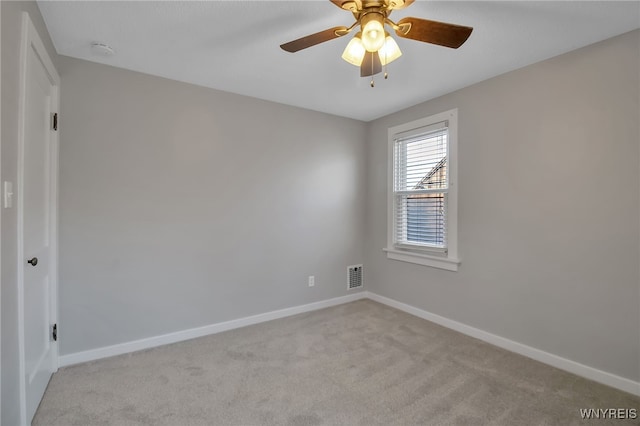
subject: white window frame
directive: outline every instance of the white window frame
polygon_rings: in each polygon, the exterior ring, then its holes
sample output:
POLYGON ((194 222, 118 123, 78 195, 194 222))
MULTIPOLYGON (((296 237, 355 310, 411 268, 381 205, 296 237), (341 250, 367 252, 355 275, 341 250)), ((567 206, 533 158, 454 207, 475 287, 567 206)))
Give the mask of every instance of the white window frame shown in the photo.
POLYGON ((388 129, 388 139, 387 220, 387 246, 384 250, 387 254, 387 258, 395 260, 418 264, 457 272, 460 263, 458 256, 458 237, 457 233, 458 217, 457 171, 458 167, 457 161, 458 139, 458 109, 454 109, 389 128, 388 129), (394 167, 393 160, 394 144, 398 135, 409 132, 418 131, 422 128, 427 128, 443 121, 448 121, 448 158, 447 171, 448 175, 447 216, 447 250, 437 249, 432 250, 395 244, 394 238, 395 232, 394 183, 394 167))

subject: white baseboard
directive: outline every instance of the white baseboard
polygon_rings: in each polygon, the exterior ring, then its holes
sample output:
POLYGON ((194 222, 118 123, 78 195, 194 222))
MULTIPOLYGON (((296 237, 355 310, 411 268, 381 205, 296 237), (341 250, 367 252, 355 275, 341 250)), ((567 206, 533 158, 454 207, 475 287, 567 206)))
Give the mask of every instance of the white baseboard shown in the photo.
POLYGON ((238 319, 134 341, 61 356, 58 359, 59 366, 62 367, 142 350, 205 336, 281 318, 351 302, 367 298, 459 332, 552 366, 635 395, 640 396, 640 383, 534 348, 482 330, 368 291, 364 291, 349 295, 238 319))
POLYGON ((265 313, 186 330, 105 347, 59 356, 58 361, 59 367, 63 367, 81 363, 124 354, 160 346, 192 339, 264 322, 351 302, 366 298, 366 292, 360 292, 349 295, 265 313))
POLYGON ((489 343, 507 350, 572 373, 635 395, 640 396, 640 382, 636 382, 626 378, 575 362, 570 360, 505 338, 432 313, 392 299, 369 292, 365 295, 370 299, 448 328, 489 343))

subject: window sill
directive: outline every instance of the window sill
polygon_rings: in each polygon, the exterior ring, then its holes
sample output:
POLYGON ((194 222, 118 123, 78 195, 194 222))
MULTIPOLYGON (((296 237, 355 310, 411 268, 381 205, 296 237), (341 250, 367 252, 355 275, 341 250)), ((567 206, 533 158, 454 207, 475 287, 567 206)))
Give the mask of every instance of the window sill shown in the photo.
POLYGON ((396 249, 385 248, 383 249, 387 254, 387 258, 400 261, 428 266, 451 271, 457 272, 459 265, 462 262, 458 259, 448 258, 432 256, 420 253, 396 250, 396 249))

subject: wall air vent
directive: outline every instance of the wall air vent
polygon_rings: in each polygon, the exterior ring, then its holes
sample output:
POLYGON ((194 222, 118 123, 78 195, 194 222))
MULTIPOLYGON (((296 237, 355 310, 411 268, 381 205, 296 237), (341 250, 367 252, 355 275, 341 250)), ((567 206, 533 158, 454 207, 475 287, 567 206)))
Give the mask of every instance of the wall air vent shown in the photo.
POLYGON ((348 290, 356 289, 363 287, 363 268, 362 264, 358 265, 354 265, 348 266, 348 290))

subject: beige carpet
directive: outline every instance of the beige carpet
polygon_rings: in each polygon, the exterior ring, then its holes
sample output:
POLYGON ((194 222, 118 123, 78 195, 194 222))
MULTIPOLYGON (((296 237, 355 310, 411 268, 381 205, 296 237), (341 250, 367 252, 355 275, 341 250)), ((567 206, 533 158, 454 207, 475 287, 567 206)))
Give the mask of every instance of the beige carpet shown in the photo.
POLYGON ((356 302, 158 348, 61 369, 52 379, 34 419, 33 425, 412 425, 512 425, 639 424, 639 420, 581 420, 579 409, 591 408, 640 408, 640 399, 630 395, 525 358, 369 300, 356 302))

